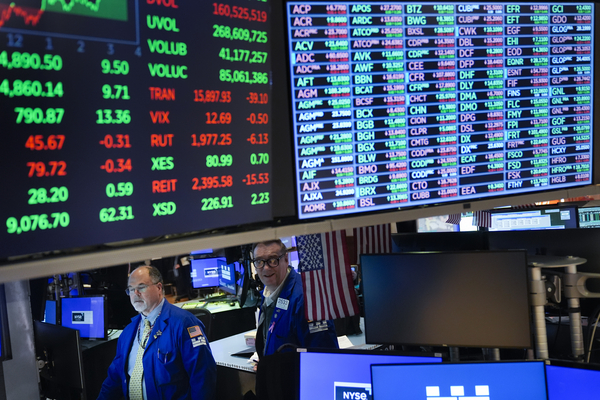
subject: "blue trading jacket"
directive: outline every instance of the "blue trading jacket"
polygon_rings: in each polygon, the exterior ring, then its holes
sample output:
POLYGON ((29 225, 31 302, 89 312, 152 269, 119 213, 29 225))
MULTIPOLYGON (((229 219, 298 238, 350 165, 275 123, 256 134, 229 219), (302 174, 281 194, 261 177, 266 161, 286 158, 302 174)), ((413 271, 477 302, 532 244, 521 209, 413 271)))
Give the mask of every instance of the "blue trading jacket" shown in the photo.
POLYGON ((278 348, 284 344, 290 343, 298 347, 309 348, 315 347, 336 349, 339 347, 333 321, 318 321, 308 322, 305 317, 303 284, 301 276, 292 269, 280 293, 271 321, 264 320, 263 324, 269 324, 269 329, 265 342, 262 344, 262 323, 257 329, 257 351, 260 356, 274 354, 278 348), (264 348, 264 353, 261 353, 261 348, 264 348))
MULTIPOLYGON (((204 332, 204 328, 201 322, 189 312, 172 305, 165 301, 161 312, 154 325, 143 357, 144 375, 148 400, 170 399, 189 400, 214 400, 216 391, 216 365, 204 332), (200 327, 200 331, 193 327, 200 327)), ((136 337, 141 316, 137 315, 124 330, 118 340, 116 356, 109 368, 107 377, 103 384, 98 400, 127 398, 129 378, 127 371, 127 362, 131 347, 136 337)))

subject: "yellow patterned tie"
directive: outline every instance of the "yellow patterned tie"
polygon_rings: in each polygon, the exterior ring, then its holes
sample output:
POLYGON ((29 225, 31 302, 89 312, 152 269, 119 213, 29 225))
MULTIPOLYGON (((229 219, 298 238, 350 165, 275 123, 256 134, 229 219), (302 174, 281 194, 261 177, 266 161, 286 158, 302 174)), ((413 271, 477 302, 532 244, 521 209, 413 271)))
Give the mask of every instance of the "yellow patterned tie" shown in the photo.
POLYGON ((144 330, 141 337, 140 346, 137 353, 135 365, 130 378, 129 389, 129 400, 143 400, 142 377, 143 379, 143 361, 142 363, 145 348, 151 331, 151 326, 149 320, 145 318, 144 323, 144 330))

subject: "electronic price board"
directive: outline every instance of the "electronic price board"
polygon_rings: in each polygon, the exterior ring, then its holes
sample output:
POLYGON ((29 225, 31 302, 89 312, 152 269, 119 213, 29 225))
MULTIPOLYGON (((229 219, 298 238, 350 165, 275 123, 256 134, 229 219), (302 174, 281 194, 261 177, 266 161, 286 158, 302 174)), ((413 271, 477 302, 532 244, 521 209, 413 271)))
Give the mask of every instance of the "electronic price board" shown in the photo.
POLYGON ((0 0, 0 129, 2 136, 0 167, 4 192, 0 212, 0 259, 9 256, 234 226, 272 219, 270 199, 271 106, 270 6, 266 0, 219 0, 215 2, 171 0, 0 0))
POLYGON ((299 218, 311 218, 515 194, 592 184, 595 3, 519 2, 335 2, 287 2, 287 17, 299 218))

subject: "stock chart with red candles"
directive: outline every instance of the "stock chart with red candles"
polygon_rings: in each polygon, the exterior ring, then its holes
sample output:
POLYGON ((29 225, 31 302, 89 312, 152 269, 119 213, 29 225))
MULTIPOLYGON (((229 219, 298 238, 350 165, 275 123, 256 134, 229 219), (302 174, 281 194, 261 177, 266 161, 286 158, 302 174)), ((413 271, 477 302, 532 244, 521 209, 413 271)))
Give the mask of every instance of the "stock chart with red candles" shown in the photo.
POLYGON ((0 0, 0 163, 3 191, 0 213, 0 258, 135 239, 209 230, 271 220, 271 103, 270 4, 265 0, 219 0, 215 2, 174 0, 0 0))

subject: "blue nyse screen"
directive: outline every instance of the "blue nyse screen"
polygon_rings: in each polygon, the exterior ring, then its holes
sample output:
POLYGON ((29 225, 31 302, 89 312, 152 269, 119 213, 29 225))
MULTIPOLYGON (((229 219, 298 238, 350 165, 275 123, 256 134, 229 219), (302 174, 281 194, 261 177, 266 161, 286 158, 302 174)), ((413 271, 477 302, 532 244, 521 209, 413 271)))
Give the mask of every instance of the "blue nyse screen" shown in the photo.
POLYGON ((299 218, 309 218, 484 198, 592 184, 595 3, 524 2, 366 2, 287 2, 287 16, 299 218))
POLYGON ((336 353, 304 352, 300 354, 300 395, 299 400, 308 400, 325 398, 337 400, 353 399, 371 400, 372 396, 370 373, 371 364, 392 363, 423 363, 442 362, 441 357, 425 356, 414 356, 379 353, 340 352, 336 353), (335 392, 333 397, 328 396, 335 392))

